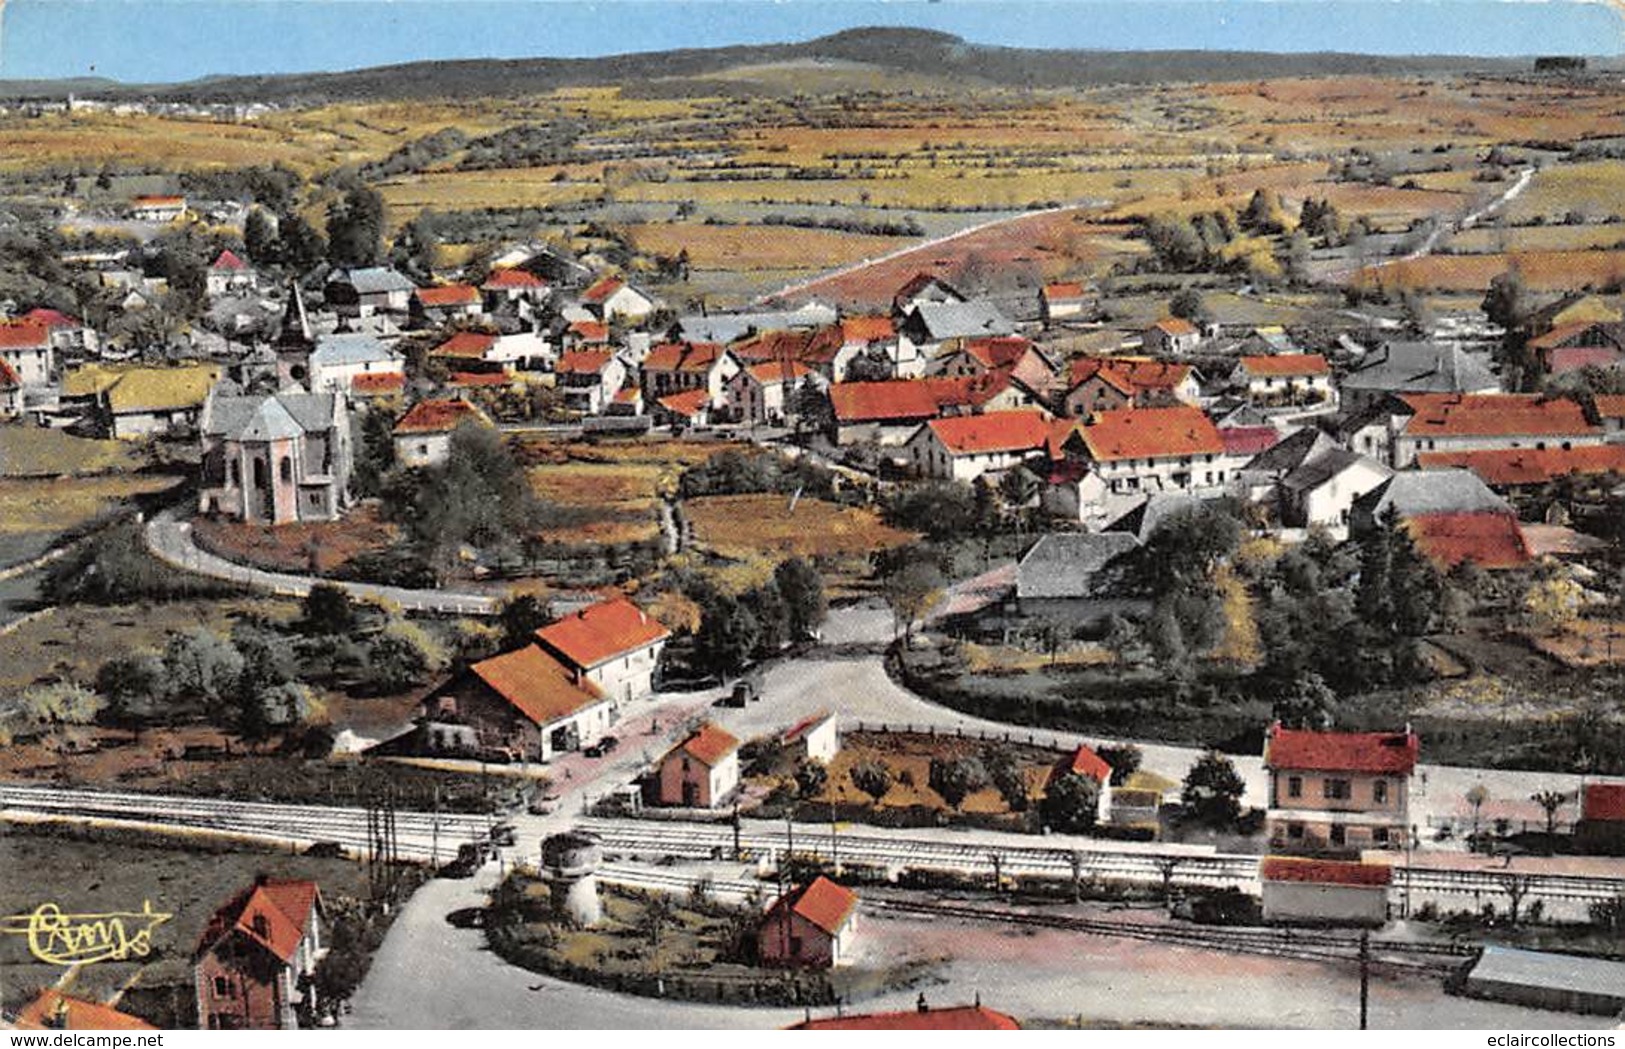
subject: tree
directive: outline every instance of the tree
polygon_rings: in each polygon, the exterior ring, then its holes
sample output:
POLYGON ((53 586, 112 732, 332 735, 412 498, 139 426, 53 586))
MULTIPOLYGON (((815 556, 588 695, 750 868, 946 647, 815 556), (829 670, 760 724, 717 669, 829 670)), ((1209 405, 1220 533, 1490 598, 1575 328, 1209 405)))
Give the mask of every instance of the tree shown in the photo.
POLYGON ((1168 309, 1171 316, 1185 319, 1199 325, 1207 322, 1209 315, 1202 293, 1193 288, 1184 288, 1174 294, 1168 303, 1168 309))
POLYGON ((1529 294, 1521 269, 1514 266, 1492 279, 1480 306, 1489 321, 1497 326, 1510 331, 1522 324, 1530 308, 1529 294))
POLYGON ((774 578, 785 605, 787 626, 792 639, 810 638, 827 616, 827 603, 823 577, 814 563, 806 559, 797 557, 784 560, 775 568, 774 578))
POLYGON ((1531 800, 1543 810, 1546 820, 1545 834, 1548 854, 1555 853, 1556 838, 1555 831, 1558 811, 1574 797, 1566 792, 1547 789, 1531 795, 1531 800))
POLYGON ((348 591, 340 585, 324 582, 314 583, 302 602, 302 623, 305 629, 318 636, 325 636, 351 633, 356 627, 356 612, 348 591))
POLYGON ((1250 200, 1248 206, 1240 217, 1240 223, 1243 227, 1259 234, 1270 235, 1285 233, 1290 222, 1275 191, 1268 188, 1258 188, 1250 200))
POLYGON ((1332 727, 1337 696, 1320 674, 1312 670, 1306 670, 1296 678, 1288 692, 1276 701, 1272 715, 1285 726, 1291 728, 1324 731, 1332 727))
POLYGON ((1167 271, 1187 271, 1199 269, 1204 263, 1207 252, 1203 239, 1189 219, 1178 215, 1154 215, 1146 224, 1145 237, 1160 268, 1167 271))
POLYGON ((758 648, 761 628, 754 612, 736 597, 721 593, 708 596, 702 603, 701 623, 696 638, 696 661, 702 668, 723 677, 737 672, 758 648))
POLYGON ((953 808, 957 810, 966 798, 989 784, 988 772, 980 760, 974 757, 953 757, 945 759, 932 759, 929 769, 929 785, 953 808))
POLYGON ((103 665, 98 672, 95 683, 96 691, 107 697, 109 718, 115 722, 138 724, 157 713, 159 699, 165 694, 168 685, 163 661, 155 652, 144 651, 116 656, 103 665))
POLYGON ((1107 745, 1096 748, 1096 752, 1112 769, 1110 780, 1111 786, 1121 786, 1140 769, 1143 759, 1143 754, 1140 748, 1132 744, 1107 745))
POLYGON ((538 595, 527 593, 511 595, 501 604, 498 617, 502 636, 501 643, 504 650, 518 649, 532 642, 535 631, 551 622, 554 617, 548 602, 538 595))
POLYGON ((99 693, 71 680, 32 685, 21 694, 22 709, 38 723, 54 726, 77 726, 91 724, 106 705, 106 700, 99 693))
POLYGON ((1158 603, 1148 624, 1145 633, 1153 658, 1160 667, 1171 669, 1183 669, 1189 658, 1189 650, 1185 640, 1183 628, 1171 602, 1164 601, 1158 603))
POLYGON ((893 612, 896 626, 901 628, 906 646, 911 645, 913 624, 936 603, 944 585, 942 575, 934 564, 924 561, 911 561, 885 577, 882 584, 883 597, 893 612))
POLYGON ((1465 793, 1465 798, 1472 809, 1473 817, 1471 847, 1476 850, 1478 846, 1479 824, 1480 814, 1483 804, 1489 799, 1489 793, 1487 789, 1482 783, 1477 783, 1465 793))
POLYGON ((848 774, 852 783, 857 789, 871 797, 873 803, 877 806, 890 790, 893 784, 893 775, 891 769, 882 760, 875 758, 865 758, 857 763, 850 769, 848 774))
POLYGON ((395 693, 427 682, 431 676, 445 669, 449 659, 443 647, 420 626, 404 619, 392 619, 369 645, 366 670, 371 684, 381 693, 395 693))
POLYGON ((281 260, 288 269, 296 273, 305 273, 312 269, 326 258, 328 251, 327 242, 320 232, 299 214, 290 211, 280 213, 277 226, 281 260))
POLYGON ((664 940, 666 932, 676 916, 676 908, 670 897, 663 892, 653 892, 644 897, 642 912, 637 920, 636 927, 647 943, 651 950, 657 957, 664 940))
POLYGON ((356 441, 351 478, 351 489, 358 498, 370 498, 382 494, 383 480, 395 466, 395 456, 393 432, 394 419, 391 411, 375 405, 360 416, 360 439, 356 441))
POLYGON ((376 266, 381 258, 384 227, 384 204, 381 195, 371 188, 357 183, 331 204, 327 212, 328 257, 336 267, 376 266))
POLYGON ((1240 814, 1240 800, 1245 790, 1245 784, 1231 760, 1216 750, 1210 748, 1193 764, 1183 783, 1181 801, 1187 811, 1203 824, 1218 828, 1233 827, 1240 814))
POLYGON ((1012 812, 1026 812, 1029 803, 1028 788, 1026 779, 1013 754, 1006 747, 995 746, 984 749, 981 759, 992 783, 1012 812))
POLYGON ((1140 653, 1143 646, 1143 639, 1140 629, 1131 621, 1120 615, 1113 613, 1109 618, 1107 630, 1101 644, 1110 652, 1118 663, 1132 662, 1140 653))
POLYGON ((261 267, 277 265, 283 260, 283 250, 276 224, 263 209, 252 208, 245 219, 243 233, 245 251, 253 263, 261 267))
POLYGON ((796 766, 794 775, 797 785, 798 796, 804 799, 814 797, 823 790, 828 780, 828 771, 824 763, 814 758, 804 757, 796 766))
POLYGON ((445 461, 411 472, 401 481, 398 498, 393 489, 385 504, 392 517, 403 524, 420 554, 430 563, 443 568, 454 563, 464 545, 518 557, 519 538, 538 530, 544 517, 543 506, 534 494, 523 465, 519 463, 497 429, 474 423, 464 423, 451 436, 445 461))
POLYGON ((237 684, 244 665, 243 657, 229 641, 209 629, 200 627, 172 636, 166 647, 163 662, 171 693, 180 698, 201 702, 207 710, 218 711, 237 684))
POLYGON ((1097 818, 1100 786, 1093 778, 1074 772, 1068 772, 1051 780, 1040 802, 1039 811, 1044 826, 1063 833, 1086 833, 1094 827, 1097 818))

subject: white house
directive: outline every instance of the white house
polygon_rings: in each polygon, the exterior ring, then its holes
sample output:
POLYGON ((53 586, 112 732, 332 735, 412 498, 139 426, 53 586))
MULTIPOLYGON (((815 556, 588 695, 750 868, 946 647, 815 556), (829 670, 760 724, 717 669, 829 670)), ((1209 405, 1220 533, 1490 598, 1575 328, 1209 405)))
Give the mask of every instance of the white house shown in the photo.
POLYGON ((1250 403, 1260 407, 1289 407, 1336 406, 1336 392, 1332 384, 1330 367, 1324 356, 1317 354, 1274 354, 1241 357, 1232 373, 1231 381, 1250 403))
POLYGON ((1193 351, 1200 345, 1202 336, 1199 328, 1187 319, 1170 317, 1157 321, 1142 333, 1142 347, 1146 353, 1156 355, 1182 355, 1193 351))
POLYGON ((1085 425, 1077 427, 1062 448, 1067 457, 1086 463, 1111 495, 1129 495, 1171 492, 1218 496, 1230 480, 1223 439, 1207 416, 1194 406, 1180 405, 1164 407, 1135 407, 1097 412, 1085 425))
POLYGON ((661 654, 671 632, 631 602, 619 597, 592 604, 535 631, 538 644, 618 701, 627 702, 650 694, 661 654))
POLYGON ((618 277, 608 276, 602 278, 581 294, 581 303, 605 323, 617 320, 638 324, 647 319, 656 310, 656 303, 653 298, 641 292, 618 277))
POLYGON ((22 387, 29 388, 50 385, 55 367, 55 349, 52 341, 50 328, 44 324, 25 321, 0 321, 0 361, 8 366, 22 387))
POLYGON ((1604 428, 1590 420, 1580 402, 1567 397, 1504 393, 1471 395, 1449 394, 1402 394, 1390 401, 1391 453, 1393 466, 1399 470, 1414 463, 1419 452, 1491 450, 1517 448, 1568 448, 1602 443, 1605 437, 1604 428))
POLYGON ((256 282, 255 270, 234 253, 227 249, 221 251, 210 265, 206 273, 206 292, 211 297, 252 290, 256 282))
POLYGON ((395 425, 392 431, 396 461, 406 467, 422 467, 445 461, 449 453, 452 434, 463 424, 491 426, 491 420, 474 405, 461 398, 448 399, 427 399, 415 403, 395 425))
POLYGON ((627 369, 619 357, 607 350, 579 350, 563 354, 554 366, 557 385, 567 408, 591 415, 601 414, 624 385, 627 369))
POLYGON ((1390 865, 1284 856, 1266 856, 1259 862, 1263 918, 1266 923, 1313 925, 1353 925, 1380 926, 1387 921, 1391 869, 1390 865))
POLYGON ((829 711, 820 711, 804 719, 785 732, 780 741, 793 758, 818 761, 827 765, 839 753, 840 747, 836 715, 829 711))
POLYGON ((794 413, 794 393, 805 382, 812 382, 823 387, 822 376, 803 363, 793 361, 788 363, 764 362, 744 367, 726 383, 727 406, 740 422, 782 424, 786 417, 794 413))
POLYGON ((921 425, 904 445, 908 459, 920 477, 969 482, 987 472, 1006 469, 1046 450, 1052 429, 1052 419, 1045 411, 1030 409, 933 419, 921 425))
POLYGON ((307 365, 308 384, 312 393, 339 390, 349 392, 352 380, 359 375, 377 373, 401 373, 404 368, 404 356, 372 335, 357 333, 337 333, 317 336, 315 348, 309 354, 307 365))

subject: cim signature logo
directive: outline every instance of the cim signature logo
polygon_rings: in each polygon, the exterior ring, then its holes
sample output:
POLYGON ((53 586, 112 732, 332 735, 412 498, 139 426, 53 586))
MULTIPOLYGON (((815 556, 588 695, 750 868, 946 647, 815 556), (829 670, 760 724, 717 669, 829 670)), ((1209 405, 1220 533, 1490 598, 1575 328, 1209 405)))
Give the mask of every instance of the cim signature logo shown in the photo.
POLYGON ((145 900, 140 912, 112 912, 96 914, 69 914, 53 903, 42 904, 30 914, 10 916, 0 920, 0 931, 27 936, 29 952, 39 961, 57 965, 77 965, 145 957, 151 952, 153 930, 160 924, 171 919, 172 914, 154 911, 150 900, 145 900))

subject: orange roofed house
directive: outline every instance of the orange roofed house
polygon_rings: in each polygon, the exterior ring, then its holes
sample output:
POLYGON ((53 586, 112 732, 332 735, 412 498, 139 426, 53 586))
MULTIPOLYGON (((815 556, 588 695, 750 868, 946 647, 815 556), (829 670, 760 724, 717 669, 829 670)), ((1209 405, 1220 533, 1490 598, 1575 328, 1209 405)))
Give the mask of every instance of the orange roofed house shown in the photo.
POLYGON ((961 1030, 970 1031, 1019 1030, 1020 1026, 1012 1017, 985 1007, 980 1004, 934 1008, 928 1006, 922 993, 915 1009, 883 1013, 844 1015, 820 1019, 809 1019, 791 1026, 789 1030, 811 1030, 944 1031, 961 1030))
POLYGON ((410 311, 414 322, 420 325, 442 324, 461 319, 469 319, 480 316, 483 312, 483 300, 480 289, 463 283, 419 288, 413 290, 410 301, 410 311))
POLYGON ((66 995, 53 989, 45 989, 19 1011, 15 1027, 19 1030, 157 1030, 154 1025, 104 1004, 66 995))
POLYGON ((1168 317, 1158 321, 1144 331, 1142 337, 1142 347, 1147 354, 1158 355, 1180 355, 1194 351, 1201 343, 1202 335, 1200 329, 1191 321, 1181 318, 1168 317))
POLYGON ((449 454, 451 436, 461 426, 467 424, 489 427, 493 423, 479 408, 463 398, 422 400, 413 405, 393 427, 396 460, 407 467, 418 467, 443 462, 449 454))
POLYGON ((660 805, 709 808, 716 806, 736 789, 739 777, 738 740, 719 726, 707 723, 670 750, 661 759, 658 770, 656 802, 660 805))
POLYGON ((1564 397, 1546 398, 1540 394, 1403 394, 1391 402, 1391 464, 1398 470, 1413 464, 1420 453, 1525 448, 1568 448, 1603 443, 1604 428, 1589 419, 1579 401, 1564 397))
POLYGON ((326 919, 317 883, 308 880, 284 881, 263 878, 227 902, 209 921, 193 960, 199 1029, 292 1029, 316 1002, 309 980, 324 952, 321 923, 326 919))
POLYGON ((1128 408, 1097 412, 1068 438, 1062 449, 1067 458, 1088 466, 1100 489, 1096 495, 1132 495, 1165 492, 1217 495, 1225 488, 1230 472, 1224 442, 1214 424, 1200 409, 1187 405, 1162 407, 1128 408))
POLYGON ((1581 818, 1575 829, 1576 840, 1582 851, 1610 855, 1625 855, 1625 783, 1592 783, 1585 786, 1581 800, 1581 818))
POLYGON ((1398 848, 1404 845, 1408 831, 1408 787, 1419 756, 1419 738, 1413 733, 1350 733, 1287 729, 1276 724, 1267 732, 1264 754, 1270 789, 1266 828, 1271 848, 1305 852, 1353 852, 1368 848, 1398 848))
POLYGON ((969 482, 991 471, 1004 470, 1046 451, 1054 426, 1049 414, 1037 408, 933 419, 921 425, 905 445, 909 459, 917 473, 922 477, 969 482))
POLYGON ((858 926, 857 913, 858 898, 855 893, 821 875, 809 883, 780 896, 766 912, 758 934, 758 956, 762 965, 809 968, 828 968, 845 964, 858 926))

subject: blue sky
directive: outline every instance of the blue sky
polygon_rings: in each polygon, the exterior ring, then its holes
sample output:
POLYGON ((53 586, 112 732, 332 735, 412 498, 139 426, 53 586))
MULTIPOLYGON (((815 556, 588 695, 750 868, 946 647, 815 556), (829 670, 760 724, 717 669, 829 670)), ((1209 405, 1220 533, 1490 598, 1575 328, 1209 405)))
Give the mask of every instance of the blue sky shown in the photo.
POLYGON ((440 58, 580 56, 726 44, 794 41, 862 25, 904 25, 940 29, 986 45, 1118 49, 1196 48, 1490 55, 1573 54, 1617 55, 1625 51, 1625 5, 1575 0, 924 0, 250 0, 0 0, 0 79, 101 75, 129 82, 167 82, 220 74, 320 71, 440 58))

